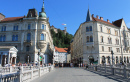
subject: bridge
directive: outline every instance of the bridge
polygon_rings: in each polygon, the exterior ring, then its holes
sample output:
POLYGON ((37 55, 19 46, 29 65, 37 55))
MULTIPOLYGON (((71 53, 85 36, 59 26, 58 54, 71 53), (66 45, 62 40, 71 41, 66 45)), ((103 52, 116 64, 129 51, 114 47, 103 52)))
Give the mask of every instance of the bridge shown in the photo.
POLYGON ((127 67, 123 65, 124 66, 110 66, 102 65, 88 66, 87 70, 85 67, 66 67, 60 68, 58 67, 54 68, 53 65, 47 65, 45 66, 25 66, 5 67, 1 67, 0 70, 1 75, 0 76, 0 82, 74 82, 72 81, 77 82, 130 82, 130 69, 128 65, 127 67))
POLYGON ((41 78, 35 79, 32 81, 30 82, 123 82, 128 80, 123 78, 124 77, 118 77, 120 76, 116 77, 115 75, 102 73, 103 72, 95 72, 91 70, 87 70, 83 68, 73 67, 74 68, 67 67, 69 68, 66 67, 62 68, 55 68, 54 71, 50 72, 44 76, 39 77, 41 78))

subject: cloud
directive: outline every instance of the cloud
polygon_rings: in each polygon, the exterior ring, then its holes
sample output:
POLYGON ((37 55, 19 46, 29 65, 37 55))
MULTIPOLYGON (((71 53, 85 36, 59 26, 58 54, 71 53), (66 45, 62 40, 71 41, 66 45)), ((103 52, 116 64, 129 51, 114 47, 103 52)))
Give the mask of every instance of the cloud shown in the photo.
POLYGON ((129 29, 130 27, 130 22, 126 24, 129 29))

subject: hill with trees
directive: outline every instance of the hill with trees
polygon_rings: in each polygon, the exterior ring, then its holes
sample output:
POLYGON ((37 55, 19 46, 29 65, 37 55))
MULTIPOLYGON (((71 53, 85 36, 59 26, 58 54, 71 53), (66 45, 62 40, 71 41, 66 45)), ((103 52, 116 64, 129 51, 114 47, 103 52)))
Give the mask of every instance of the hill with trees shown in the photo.
POLYGON ((60 48, 68 48, 70 45, 70 43, 73 37, 73 35, 68 33, 65 34, 62 30, 58 29, 56 34, 54 30, 55 29, 50 29, 53 40, 54 47, 55 46, 56 46, 60 48))

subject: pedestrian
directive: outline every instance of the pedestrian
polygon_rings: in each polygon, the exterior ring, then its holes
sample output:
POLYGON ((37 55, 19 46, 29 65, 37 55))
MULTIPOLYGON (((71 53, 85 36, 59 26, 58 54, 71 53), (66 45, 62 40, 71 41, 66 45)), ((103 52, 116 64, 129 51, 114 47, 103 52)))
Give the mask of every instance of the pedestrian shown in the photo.
POLYGON ((82 68, 82 64, 81 62, 81 66, 82 68))
POLYGON ((62 69, 63 67, 63 62, 62 64, 62 69))
POLYGON ((80 62, 79 64, 79 69, 80 67, 80 62))

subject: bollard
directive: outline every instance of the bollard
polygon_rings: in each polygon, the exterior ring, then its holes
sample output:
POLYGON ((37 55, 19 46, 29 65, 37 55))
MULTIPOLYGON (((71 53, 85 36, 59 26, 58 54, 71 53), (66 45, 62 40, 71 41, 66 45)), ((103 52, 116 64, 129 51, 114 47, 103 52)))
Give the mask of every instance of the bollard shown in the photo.
POLYGON ((12 66, 10 66, 10 74, 12 71, 12 66))
POLYGON ((124 78, 127 78, 126 67, 126 65, 124 65, 124 71, 123 69, 124 73, 124 78))
POLYGON ((113 66, 111 67, 112 75, 116 74, 115 73, 115 70, 113 66))
POLYGON ((97 71, 97 64, 95 67, 95 71, 97 71))
POLYGON ((22 75, 23 71, 23 67, 21 66, 17 68, 20 69, 16 72, 19 74, 18 77, 18 82, 22 82, 22 78, 23 74, 22 75))

